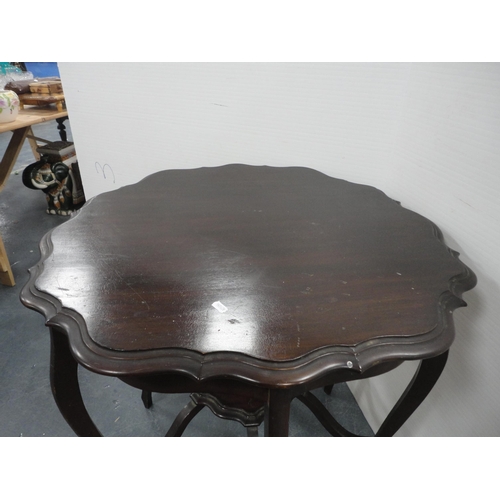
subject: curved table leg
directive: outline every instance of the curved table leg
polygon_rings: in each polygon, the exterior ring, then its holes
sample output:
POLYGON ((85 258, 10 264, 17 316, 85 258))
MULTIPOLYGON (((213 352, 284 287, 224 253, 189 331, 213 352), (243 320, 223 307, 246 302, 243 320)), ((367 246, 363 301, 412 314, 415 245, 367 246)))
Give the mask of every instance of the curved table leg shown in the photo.
MULTIPOLYGON (((220 418, 237 421, 246 428, 248 437, 258 437, 258 427, 263 419, 263 409, 258 409, 258 411, 250 412, 237 408, 226 406, 218 400, 215 396, 205 393, 192 393, 191 396, 192 401, 180 412, 174 421, 165 437, 180 437, 186 428, 193 419, 205 406, 211 410, 213 414, 220 418)), ((143 391, 142 396, 143 400, 151 397, 151 392, 143 391)))
POLYGON ((204 407, 204 405, 198 404, 191 400, 177 416, 167 433, 165 437, 180 437, 183 433, 186 428, 191 421, 204 407))
POLYGON ((400 428, 424 400, 436 383, 445 367, 448 356, 448 350, 446 352, 436 357, 422 360, 412 380, 392 410, 382 424, 376 435, 378 437, 384 437, 393 436, 400 428))
POLYGON ((89 437, 101 437, 102 435, 97 428, 86 410, 81 394, 78 381, 78 364, 72 356, 67 338, 64 334, 56 331, 50 328, 51 340, 51 350, 50 377, 52 392, 57 405, 59 409, 66 421, 78 436, 89 437))
POLYGON ((312 393, 308 392, 297 397, 304 405, 308 407, 327 431, 334 437, 357 437, 356 435, 350 432, 337 422, 337 421, 317 398, 312 393))
MULTIPOLYGON (((386 437, 394 435, 423 401, 432 389, 439 378, 446 364, 448 351, 434 358, 422 360, 416 373, 405 391, 387 417, 376 434, 379 437, 386 437)), ((270 390, 268 402, 265 408, 265 436, 288 436, 289 421, 291 398, 286 390, 270 390)), ((337 421, 316 397, 311 392, 296 397, 308 407, 327 431, 333 436, 356 437, 356 435, 347 430, 341 425, 337 421)), ((177 416, 166 436, 181 436, 187 426, 205 405, 191 401, 177 416)), ((152 405, 151 392, 142 391, 142 399, 147 409, 152 405)), ((258 426, 247 426, 247 436, 258 436, 258 426)), ((331 385, 324 388, 327 393, 331 393, 331 385)))

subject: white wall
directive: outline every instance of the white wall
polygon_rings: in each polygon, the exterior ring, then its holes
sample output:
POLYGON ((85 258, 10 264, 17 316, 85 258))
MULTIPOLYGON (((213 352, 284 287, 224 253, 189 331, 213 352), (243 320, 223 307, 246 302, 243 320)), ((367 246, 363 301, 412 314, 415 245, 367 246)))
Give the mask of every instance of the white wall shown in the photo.
MULTIPOLYGON (((500 269, 497 253, 500 204, 494 196, 499 187, 500 77, 499 64, 485 64, 261 63, 186 63, 146 64, 60 63, 60 70, 87 198, 137 181, 150 173, 167 168, 191 168, 236 163, 308 166, 340 178, 375 185, 406 206, 432 219, 441 227, 450 246, 461 252, 462 258, 478 274, 479 286, 464 296, 470 307, 455 312, 457 335, 446 370, 430 396, 401 430, 399 435, 499 435, 500 397, 496 388, 499 372, 496 356, 500 350, 500 341, 495 326, 500 324, 500 308, 493 301, 499 297, 500 269)), ((416 366, 409 363, 394 373, 350 385, 370 423, 376 428, 416 366)))
MULTIPOLYGON (((442 230, 449 246, 460 252, 462 261, 474 270, 478 278, 478 286, 463 296, 469 307, 455 311, 456 340, 451 350, 447 366, 434 390, 397 435, 456 436, 500 436, 500 365, 497 361, 500 356, 500 130, 500 64, 435 64, 413 64, 408 74, 402 113, 394 142, 393 158, 387 171, 386 194, 402 201, 403 205, 433 220, 442 230)), ((397 399, 414 370, 414 364, 412 370, 402 367, 399 374, 393 373, 371 381, 351 385, 373 426, 377 427, 383 415, 397 399), (377 395, 376 401, 371 397, 374 391, 377 395)))
POLYGON ((225 63, 115 64, 59 63, 60 70, 87 197, 128 184, 135 183, 146 175, 167 168, 190 168, 235 163, 309 166, 349 180, 376 183, 387 167, 391 149, 391 138, 395 133, 394 111, 401 97, 401 80, 405 78, 407 66, 397 64, 319 64, 225 63), (112 167, 105 170, 106 179, 95 162, 112 167))

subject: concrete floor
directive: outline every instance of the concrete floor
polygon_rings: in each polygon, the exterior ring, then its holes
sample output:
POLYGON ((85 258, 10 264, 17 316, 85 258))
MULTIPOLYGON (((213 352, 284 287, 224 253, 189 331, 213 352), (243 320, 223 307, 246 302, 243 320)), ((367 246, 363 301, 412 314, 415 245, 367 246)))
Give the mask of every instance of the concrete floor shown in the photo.
MULTIPOLYGON (((37 263, 40 257, 38 244, 43 234, 64 222, 68 218, 46 214, 45 196, 42 192, 28 189, 22 183, 21 174, 23 168, 34 161, 30 148, 26 143, 7 185, 0 195, 0 229, 16 281, 16 287, 0 286, 0 436, 37 436, 69 437, 76 436, 60 414, 52 397, 49 380, 49 335, 42 316, 24 307, 19 300, 19 293, 28 279, 28 269, 37 263)), ((153 408, 144 409, 139 391, 116 379, 95 374, 81 368, 79 375, 83 398, 90 414, 97 426, 105 436, 164 436, 179 411, 190 401, 189 395, 153 394, 153 408)), ((373 433, 346 384, 338 384, 329 397, 320 390, 314 392, 341 424, 354 433, 370 437, 373 433)), ((206 407, 189 425, 183 436, 197 437, 212 436, 234 437, 247 435, 244 427, 239 423, 218 418, 206 407)), ((297 400, 292 403, 290 427, 290 436, 330 436, 306 407, 297 400)), ((51 141, 60 140, 55 122, 34 126, 34 134, 51 141)), ((0 134, 0 154, 4 153, 11 133, 0 134)), ((66 121, 68 140, 72 140, 70 125, 66 121)), ((258 435, 264 434, 262 424, 258 435)))

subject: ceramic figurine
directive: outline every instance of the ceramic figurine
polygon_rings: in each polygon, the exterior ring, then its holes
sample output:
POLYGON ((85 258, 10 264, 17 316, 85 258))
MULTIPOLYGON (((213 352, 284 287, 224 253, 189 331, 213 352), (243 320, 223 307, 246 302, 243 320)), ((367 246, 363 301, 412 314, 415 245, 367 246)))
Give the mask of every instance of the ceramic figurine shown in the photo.
POLYGON ((41 159, 25 168, 23 172, 23 184, 30 189, 40 189, 46 194, 47 204, 48 204, 47 213, 55 215, 60 215, 64 216, 71 215, 75 210, 73 202, 72 189, 73 180, 70 174, 71 170, 69 166, 61 162, 50 164, 46 156, 42 155, 41 159))

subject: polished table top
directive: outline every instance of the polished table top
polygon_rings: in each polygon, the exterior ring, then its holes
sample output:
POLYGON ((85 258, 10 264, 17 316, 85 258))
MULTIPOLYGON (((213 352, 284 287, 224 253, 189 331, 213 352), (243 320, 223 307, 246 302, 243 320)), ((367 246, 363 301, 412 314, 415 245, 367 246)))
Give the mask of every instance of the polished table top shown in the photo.
POLYGON ((405 359, 431 358, 448 350, 454 338, 451 311, 465 304, 460 295, 475 285, 475 276, 444 243, 439 229, 429 220, 404 208, 376 188, 335 179, 309 168, 230 165, 220 167, 164 171, 152 175, 137 184, 95 197, 72 219, 46 235, 41 244, 42 257, 22 295, 22 302, 44 314, 51 325, 68 335, 74 358, 89 369, 107 375, 175 373, 199 380, 228 376, 267 387, 286 387, 318 379, 338 369, 353 380, 378 365, 405 359))

